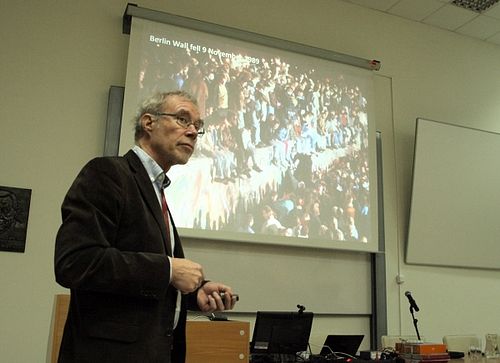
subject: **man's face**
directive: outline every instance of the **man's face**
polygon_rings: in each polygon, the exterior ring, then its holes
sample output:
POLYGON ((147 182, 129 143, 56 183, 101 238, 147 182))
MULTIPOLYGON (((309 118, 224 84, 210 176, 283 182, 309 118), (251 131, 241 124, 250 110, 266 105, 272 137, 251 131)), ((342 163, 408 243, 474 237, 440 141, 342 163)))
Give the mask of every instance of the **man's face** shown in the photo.
MULTIPOLYGON (((177 123, 175 116, 154 116, 148 115, 150 119, 145 121, 145 129, 149 135, 144 146, 150 151, 150 155, 154 158, 165 171, 175 164, 186 164, 193 152, 197 139, 197 132, 193 125, 191 125, 185 128, 177 123)), ((200 115, 197 107, 190 101, 179 96, 170 96, 164 106, 162 112, 177 115, 195 121, 200 120, 200 115)))

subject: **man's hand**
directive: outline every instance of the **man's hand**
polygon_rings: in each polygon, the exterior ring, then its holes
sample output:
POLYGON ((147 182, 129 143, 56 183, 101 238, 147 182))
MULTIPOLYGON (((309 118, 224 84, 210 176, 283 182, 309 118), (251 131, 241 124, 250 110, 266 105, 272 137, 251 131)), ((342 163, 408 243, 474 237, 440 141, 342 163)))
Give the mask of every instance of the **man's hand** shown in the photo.
POLYGON ((204 280, 203 267, 197 263, 187 259, 179 258, 171 258, 172 269, 172 273, 171 284, 177 289, 183 293, 189 293, 194 291, 199 288, 204 280))
POLYGON ((202 312, 209 312, 229 310, 233 309, 237 299, 233 296, 233 292, 231 287, 225 285, 220 283, 212 282, 206 282, 198 291, 197 298, 198 306, 202 312), (220 293, 224 292, 224 301, 220 298, 220 293))

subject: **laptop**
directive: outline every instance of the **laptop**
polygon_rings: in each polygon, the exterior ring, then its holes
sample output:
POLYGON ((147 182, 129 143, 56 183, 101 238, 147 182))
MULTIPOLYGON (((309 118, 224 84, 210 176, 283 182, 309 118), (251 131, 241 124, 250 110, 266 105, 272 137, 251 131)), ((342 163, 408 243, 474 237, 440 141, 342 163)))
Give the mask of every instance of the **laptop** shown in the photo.
POLYGON ((325 356, 333 353, 343 353, 355 357, 358 350, 365 335, 328 335, 324 343, 324 345, 320 353, 321 355, 325 356))
POLYGON ((309 312, 272 312, 258 311, 257 313, 253 336, 250 346, 250 352, 253 354, 294 354, 298 352, 307 350, 313 319, 313 313, 309 312))

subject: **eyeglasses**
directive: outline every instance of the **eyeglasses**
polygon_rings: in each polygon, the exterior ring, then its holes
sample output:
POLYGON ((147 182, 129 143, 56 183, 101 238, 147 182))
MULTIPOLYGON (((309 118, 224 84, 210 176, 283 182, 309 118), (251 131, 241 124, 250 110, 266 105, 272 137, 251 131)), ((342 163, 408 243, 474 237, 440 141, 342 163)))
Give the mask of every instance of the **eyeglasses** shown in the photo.
POLYGON ((176 121, 178 125, 186 129, 190 126, 193 125, 197 132, 198 136, 202 136, 205 132, 204 128, 204 124, 203 120, 200 119, 196 121, 191 120, 189 117, 186 117, 181 114, 169 113, 157 113, 156 116, 166 116, 173 117, 176 121))

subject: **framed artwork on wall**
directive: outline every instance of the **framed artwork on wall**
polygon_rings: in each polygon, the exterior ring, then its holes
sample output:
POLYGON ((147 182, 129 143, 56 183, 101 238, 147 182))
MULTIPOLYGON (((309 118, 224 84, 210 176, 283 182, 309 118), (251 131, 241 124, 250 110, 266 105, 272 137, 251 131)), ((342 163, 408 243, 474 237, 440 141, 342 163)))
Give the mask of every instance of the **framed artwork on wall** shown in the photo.
POLYGON ((0 186, 0 251, 25 252, 26 239, 29 211, 31 196, 31 189, 25 189, 12 187, 0 186))

